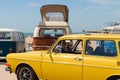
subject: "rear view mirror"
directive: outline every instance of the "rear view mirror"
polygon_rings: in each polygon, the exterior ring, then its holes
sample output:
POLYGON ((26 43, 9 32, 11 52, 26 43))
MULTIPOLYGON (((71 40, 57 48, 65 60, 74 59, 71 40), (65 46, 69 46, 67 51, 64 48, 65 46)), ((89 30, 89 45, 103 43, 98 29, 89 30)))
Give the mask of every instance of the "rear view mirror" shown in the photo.
POLYGON ((66 43, 70 43, 72 41, 69 40, 65 40, 66 43))

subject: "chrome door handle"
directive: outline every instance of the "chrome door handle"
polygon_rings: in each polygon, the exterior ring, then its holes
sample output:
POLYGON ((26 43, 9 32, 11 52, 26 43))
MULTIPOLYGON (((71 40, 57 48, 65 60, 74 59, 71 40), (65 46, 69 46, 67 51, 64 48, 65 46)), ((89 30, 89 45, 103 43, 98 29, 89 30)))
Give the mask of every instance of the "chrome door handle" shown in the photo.
POLYGON ((73 59, 79 61, 83 60, 83 58, 77 57, 73 59))

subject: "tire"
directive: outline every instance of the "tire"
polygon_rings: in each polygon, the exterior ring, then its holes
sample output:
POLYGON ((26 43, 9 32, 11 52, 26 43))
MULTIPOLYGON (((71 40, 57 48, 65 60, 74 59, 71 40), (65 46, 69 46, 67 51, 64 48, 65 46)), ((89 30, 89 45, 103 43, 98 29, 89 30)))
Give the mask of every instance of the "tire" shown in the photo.
POLYGON ((27 66, 21 66, 23 67, 19 67, 17 70, 17 80, 38 80, 38 79, 35 73, 31 67, 27 66))
POLYGON ((106 80, 120 80, 120 77, 113 77, 109 79, 106 80))
POLYGON ((120 80, 120 78, 116 78, 115 80, 120 80))

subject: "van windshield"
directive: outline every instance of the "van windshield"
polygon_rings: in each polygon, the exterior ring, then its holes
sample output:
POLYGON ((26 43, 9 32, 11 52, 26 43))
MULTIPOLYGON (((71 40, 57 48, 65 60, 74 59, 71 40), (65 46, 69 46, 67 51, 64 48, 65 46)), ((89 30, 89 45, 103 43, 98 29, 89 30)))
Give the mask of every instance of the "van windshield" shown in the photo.
POLYGON ((11 35, 10 32, 0 32, 0 39, 11 39, 11 35))
POLYGON ((60 29, 56 28, 58 29, 54 28, 42 28, 41 30, 40 28, 39 36, 49 37, 47 36, 52 37, 57 37, 62 36, 66 34, 66 30, 64 29, 60 29))

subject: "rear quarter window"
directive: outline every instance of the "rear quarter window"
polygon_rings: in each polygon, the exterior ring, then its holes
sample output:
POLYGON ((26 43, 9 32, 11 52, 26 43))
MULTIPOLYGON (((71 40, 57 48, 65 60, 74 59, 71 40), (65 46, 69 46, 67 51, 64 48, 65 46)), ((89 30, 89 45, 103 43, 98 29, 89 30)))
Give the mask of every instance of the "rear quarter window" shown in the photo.
POLYGON ((86 47, 85 52, 87 55, 91 55, 104 56, 108 56, 112 57, 117 56, 117 51, 115 42, 111 40, 87 40, 86 43, 86 47))

